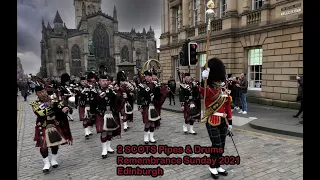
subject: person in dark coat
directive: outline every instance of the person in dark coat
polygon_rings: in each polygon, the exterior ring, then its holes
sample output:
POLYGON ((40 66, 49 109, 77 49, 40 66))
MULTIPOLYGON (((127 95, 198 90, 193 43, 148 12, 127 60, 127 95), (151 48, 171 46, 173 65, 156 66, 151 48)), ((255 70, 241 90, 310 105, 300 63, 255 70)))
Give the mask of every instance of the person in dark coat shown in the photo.
POLYGON ((169 105, 171 105, 171 100, 173 100, 173 104, 175 105, 175 99, 174 99, 176 88, 176 82, 175 80, 171 75, 168 81, 168 87, 170 88, 170 92, 168 93, 169 101, 170 101, 169 105))
MULTIPOLYGON (((299 117, 299 116, 303 111, 304 106, 303 101, 303 77, 301 77, 297 76, 297 80, 299 85, 298 89, 298 93, 296 101, 301 103, 300 108, 297 114, 292 117, 296 118, 299 117)), ((304 121, 300 121, 301 125, 303 122, 304 121)), ((302 117, 303 119, 303 116, 302 117)))
POLYGON ((24 97, 24 101, 27 101, 28 92, 29 88, 29 86, 26 81, 24 81, 20 83, 20 86, 21 96, 24 97))

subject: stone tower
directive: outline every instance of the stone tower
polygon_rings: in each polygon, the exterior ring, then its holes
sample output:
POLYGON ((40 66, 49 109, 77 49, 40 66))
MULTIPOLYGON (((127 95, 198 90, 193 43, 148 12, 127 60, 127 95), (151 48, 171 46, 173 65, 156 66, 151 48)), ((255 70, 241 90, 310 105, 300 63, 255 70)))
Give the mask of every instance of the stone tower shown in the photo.
POLYGON ((75 16, 75 27, 78 27, 79 22, 80 22, 83 15, 82 7, 84 2, 84 4, 86 8, 85 12, 88 14, 93 14, 91 13, 98 12, 100 9, 101 11, 101 4, 102 4, 101 0, 74 0, 75 16))

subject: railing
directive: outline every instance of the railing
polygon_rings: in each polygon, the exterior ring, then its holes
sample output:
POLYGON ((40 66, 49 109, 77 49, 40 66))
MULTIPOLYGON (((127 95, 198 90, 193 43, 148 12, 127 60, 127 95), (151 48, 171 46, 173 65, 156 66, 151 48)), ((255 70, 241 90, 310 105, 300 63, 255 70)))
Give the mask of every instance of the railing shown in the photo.
POLYGON ((198 34, 200 35, 208 33, 207 32, 207 24, 202 24, 198 26, 198 34))
POLYGON ((186 29, 187 35, 187 37, 191 37, 195 36, 195 28, 193 27, 191 28, 186 29))
POLYGON ((215 20, 211 22, 211 31, 221 31, 222 29, 222 19, 217 19, 219 20, 215 20))
POLYGON ((261 11, 255 11, 253 12, 252 12, 246 15, 247 17, 247 25, 254 24, 259 24, 261 21, 261 11))

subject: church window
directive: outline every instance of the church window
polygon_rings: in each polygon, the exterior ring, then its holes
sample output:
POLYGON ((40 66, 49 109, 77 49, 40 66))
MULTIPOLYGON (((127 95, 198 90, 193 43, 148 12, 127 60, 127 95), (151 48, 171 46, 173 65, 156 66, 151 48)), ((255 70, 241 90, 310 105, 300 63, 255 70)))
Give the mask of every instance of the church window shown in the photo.
POLYGON ((125 47, 122 47, 121 52, 121 58, 122 62, 127 61, 129 61, 129 51, 127 46, 123 46, 125 47))
POLYGON ((59 45, 56 50, 56 57, 57 65, 57 69, 63 69, 64 67, 63 52, 61 47, 59 45))
POLYGON ((107 33, 106 29, 102 24, 98 24, 93 33, 93 37, 94 51, 95 54, 94 54, 97 60, 106 60, 106 58, 110 57, 109 46, 109 37, 107 33))
POLYGON ((81 53, 80 49, 78 45, 74 44, 72 47, 71 52, 72 63, 71 67, 72 71, 72 75, 79 76, 81 71, 82 71, 81 62, 81 53))

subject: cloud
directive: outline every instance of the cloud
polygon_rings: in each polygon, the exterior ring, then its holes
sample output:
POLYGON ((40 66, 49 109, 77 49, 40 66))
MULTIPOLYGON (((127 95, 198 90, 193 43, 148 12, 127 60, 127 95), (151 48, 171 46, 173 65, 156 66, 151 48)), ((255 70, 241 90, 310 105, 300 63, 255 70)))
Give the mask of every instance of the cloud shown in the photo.
POLYGON ((33 52, 29 52, 19 53, 18 51, 17 56, 18 57, 19 57, 21 61, 23 69, 25 74, 31 74, 29 73, 35 74, 39 72, 40 68, 40 64, 41 60, 39 56, 33 52))
MULTIPOLYGON (((75 12, 72 0, 18 0, 17 9, 17 49, 18 55, 23 63, 22 62, 25 73, 34 73, 38 71, 40 67, 40 46, 42 25, 40 20, 44 19, 46 26, 49 21, 52 27, 56 11, 58 10, 63 20, 68 28, 75 28, 75 12)), ((102 0, 102 11, 107 14, 112 15, 114 5, 116 6, 119 25, 119 31, 130 31, 132 27, 141 32, 143 28, 149 29, 150 25, 154 29, 158 47, 160 44, 159 39, 161 32, 161 10, 162 0, 102 0)))

